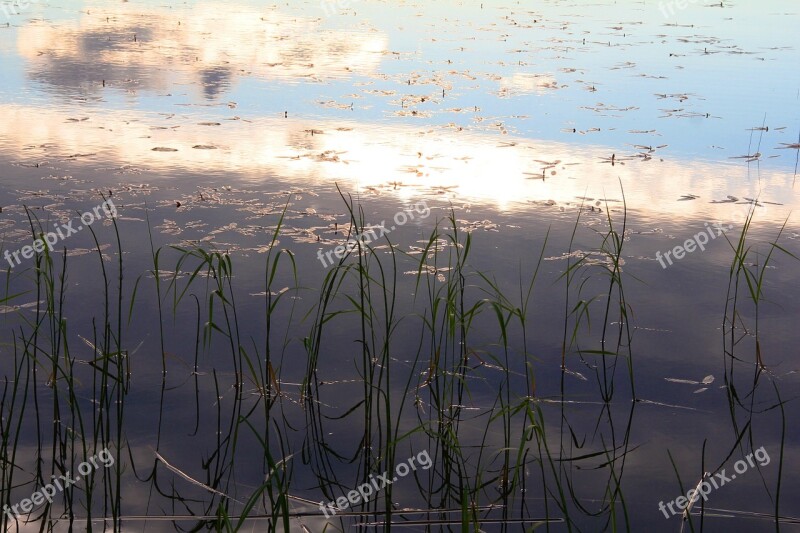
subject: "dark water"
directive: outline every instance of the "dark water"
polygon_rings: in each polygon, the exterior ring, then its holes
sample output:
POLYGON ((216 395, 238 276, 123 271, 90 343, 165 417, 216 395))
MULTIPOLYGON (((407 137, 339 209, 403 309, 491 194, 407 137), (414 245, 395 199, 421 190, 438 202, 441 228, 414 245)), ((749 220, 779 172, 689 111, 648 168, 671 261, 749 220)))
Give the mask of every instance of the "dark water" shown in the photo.
MULTIPOLYGON (((737 462, 761 447, 756 464, 710 494, 701 515, 698 502, 692 526, 713 531, 795 531, 799 518, 797 406, 800 280, 796 182, 800 137, 799 6, 787 1, 668 4, 653 2, 352 2, 334 10, 333 3, 77 2, 10 4, 0 29, 0 232, 3 251, 16 252, 32 242, 29 212, 50 229, 112 199, 122 254, 110 219, 68 237, 63 331, 37 313, 36 259, 4 260, 3 292, 0 372, 5 376, 2 504, 15 505, 87 452, 111 444, 119 469, 97 483, 91 498, 81 491, 49 510, 51 528, 61 530, 84 528, 88 517, 110 530, 212 529, 224 492, 234 518, 271 471, 261 441, 267 434, 273 459, 290 465, 290 530, 324 531, 317 502, 343 495, 363 482, 368 455, 381 466, 382 416, 366 431, 364 367, 385 370, 373 388, 392 401, 397 435, 424 426, 397 446, 395 463, 428 449, 435 465, 392 486, 394 510, 448 508, 452 524, 408 522, 402 530, 460 529, 460 482, 438 492, 446 455, 433 430, 437 416, 429 360, 462 349, 424 331, 427 295, 458 279, 451 259, 459 248, 442 236, 437 270, 415 276, 430 233, 452 215, 462 238, 471 235, 466 302, 498 299, 488 280, 517 307, 539 263, 524 328, 508 326, 506 343, 490 306, 470 323, 467 386, 454 409, 465 484, 485 518, 483 531, 526 530, 546 516, 551 530, 679 531, 680 517, 665 518, 659 508, 697 485, 704 471, 732 475, 737 462), (321 339, 311 399, 304 385, 326 269, 318 258, 344 242, 351 217, 339 191, 361 208, 367 226, 386 222, 397 261, 390 289, 396 322, 383 363, 366 364, 361 321, 353 313, 333 316, 321 339), (208 293, 217 280, 201 276, 176 306, 194 266, 187 262, 172 286, 179 254, 169 245, 227 252, 232 259, 236 317, 236 336, 202 342, 208 293), (108 304, 113 331, 122 331, 129 382, 123 399, 98 400, 97 361, 108 286, 115 295, 122 257, 124 305, 108 304), (619 232, 627 319, 607 314, 609 228, 619 232), (75 360, 74 398, 84 416, 80 429, 63 387, 49 383, 52 348, 75 360), (269 290, 283 296, 267 327, 265 264, 278 223, 277 250, 288 250, 269 290), (238 346, 263 367, 268 346, 275 373, 257 384, 238 346), (731 275, 737 242, 751 214, 743 270, 731 275), (519 468, 511 494, 502 495, 503 453, 519 468), (501 416, 506 404, 541 408, 541 419, 501 416), (659 258, 690 240, 706 243, 671 264, 659 258), (27 383, 25 406, 12 402, 8 383, 27 383), (161 304, 159 309, 152 252, 161 247, 161 304), (424 205, 411 220, 396 219, 398 211, 424 205), (606 361, 597 353, 605 325, 608 340, 606 361), (276 399, 265 411, 267 381, 276 399), (730 229, 723 236, 707 229, 715 223, 730 229), (757 306, 748 288, 761 281, 757 306), (586 269, 567 270, 584 256, 586 269)), ((351 277, 331 309, 350 309, 359 284, 351 277)), ((441 514, 398 514, 395 521, 443 519, 441 514)), ((371 255, 392 264, 385 238, 371 255)), ((264 498, 250 514, 268 515, 275 504, 264 498)), ((246 521, 245 530, 267 530, 267 519, 246 521)), ((356 528, 351 521, 331 521, 328 530, 356 528)), ((40 530, 39 522, 11 528, 40 530)))

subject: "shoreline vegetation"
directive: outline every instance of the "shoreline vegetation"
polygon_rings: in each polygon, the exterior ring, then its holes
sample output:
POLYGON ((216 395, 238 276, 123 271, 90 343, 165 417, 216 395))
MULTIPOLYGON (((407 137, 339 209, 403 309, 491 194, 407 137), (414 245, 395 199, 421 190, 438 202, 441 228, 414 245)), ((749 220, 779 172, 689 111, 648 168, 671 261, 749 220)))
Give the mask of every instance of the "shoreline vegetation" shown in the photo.
MULTIPOLYGON (((14 305, 22 295, 35 296, 35 306, 6 319, 2 339, 6 361, 0 394, 0 506, 12 506, 56 476, 67 474, 102 448, 110 453, 109 467, 95 471, 25 518, 46 530, 91 529, 119 531, 145 509, 147 519, 181 525, 184 530, 238 531, 258 521, 270 531, 343 530, 355 525, 378 532, 403 523, 431 531, 460 527, 466 532, 490 524, 558 531, 635 529, 624 479, 636 473, 636 453, 643 441, 633 435, 634 419, 644 404, 654 404, 637 385, 636 316, 625 287, 638 282, 623 271, 628 208, 624 202, 619 218, 605 206, 603 230, 595 230, 596 247, 583 253, 574 248, 584 206, 578 211, 558 284, 562 302, 539 302, 536 292, 551 233, 523 267, 515 291, 504 290, 493 275, 473 268, 474 239, 460 228, 454 213, 437 221, 417 255, 394 248, 389 234, 374 242, 360 241, 327 270, 319 288, 305 287, 294 253, 278 243, 286 211, 280 216, 261 267, 264 294, 258 328, 247 323, 254 316, 237 285, 239 266, 228 253, 195 247, 156 247, 150 232, 150 270, 142 273, 127 270, 118 218, 111 219, 111 247, 90 226, 103 305, 91 319, 91 328, 74 331, 69 306, 80 305, 80 291, 70 284, 71 257, 41 249, 22 273, 7 271, 2 306, 14 305), (423 450, 431 466, 415 471, 333 518, 321 515, 318 501, 335 501, 423 450), (193 435, 211 435, 213 446, 202 440, 202 461, 176 451, 187 436, 171 433, 170 402, 179 383, 194 406, 193 435), (534 305, 547 305, 561 315, 560 354, 540 352, 537 325, 529 320, 534 305), (137 374, 160 365, 160 397, 133 392, 137 374), (537 394, 537 377, 544 366, 560 373, 559 396, 537 394), (402 268, 414 264, 412 311, 399 298, 402 268), (128 330, 144 314, 159 323, 148 339, 133 337, 128 330), (193 353, 175 382, 174 347, 193 353), (145 416, 153 434, 131 431, 131 421, 145 416), (158 308, 146 310, 137 304, 149 294, 158 308), (583 385, 578 400, 568 383, 575 378, 583 385), (331 361, 345 344, 352 358, 331 361), (578 406, 596 406, 590 420, 578 406)), ((750 518, 781 526, 781 493, 786 435, 785 397, 761 349, 758 308, 766 297, 766 273, 775 253, 797 260, 780 242, 784 227, 756 261, 749 235, 752 212, 736 239, 724 234, 731 251, 727 294, 721 294, 721 358, 731 431, 693 451, 704 466, 698 473, 674 461, 673 494, 680 494, 756 449, 756 420, 778 415, 783 427, 768 470, 756 464, 775 508, 750 518)), ((362 208, 340 191, 357 235, 369 230, 362 208)), ((688 528, 701 528, 709 511, 701 500, 686 517, 688 528)), ((31 215, 31 234, 34 239, 45 230, 31 215)), ((20 526, 3 514, 2 529, 20 526)))

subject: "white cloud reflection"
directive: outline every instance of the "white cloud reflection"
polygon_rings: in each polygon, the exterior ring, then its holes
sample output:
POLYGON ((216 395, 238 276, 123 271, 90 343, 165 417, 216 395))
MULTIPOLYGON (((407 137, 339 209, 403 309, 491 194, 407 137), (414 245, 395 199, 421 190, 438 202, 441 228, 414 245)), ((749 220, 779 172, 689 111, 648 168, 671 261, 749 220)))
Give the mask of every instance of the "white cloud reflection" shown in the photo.
POLYGON ((746 197, 787 204, 758 210, 773 220, 782 220, 799 201, 792 191, 793 176, 787 172, 767 171, 760 178, 748 177, 744 163, 662 160, 654 153, 649 160, 631 154, 614 154, 614 165, 610 163, 611 149, 600 146, 579 146, 558 142, 517 139, 440 127, 423 131, 411 126, 394 126, 325 120, 306 121, 280 117, 247 120, 213 119, 204 120, 195 115, 141 115, 107 110, 95 115, 73 115, 60 110, 6 105, 0 107, 0 135, 6 140, 4 157, 58 157, 94 153, 105 163, 144 167, 168 175, 182 170, 225 174, 230 180, 261 181, 275 177, 302 185, 332 185, 335 181, 360 190, 390 191, 408 199, 433 194, 492 204, 502 209, 518 208, 524 202, 576 203, 579 197, 621 199, 619 181, 623 184, 629 208, 658 219, 702 217, 724 221, 740 219, 746 197), (728 194, 738 199, 739 204, 728 200, 728 194), (698 198, 681 200, 684 195, 698 198), (741 183, 731 190, 730 183, 741 183))
POLYGON ((191 15, 165 7, 141 6, 127 3, 113 6, 88 6, 77 18, 55 22, 35 19, 18 30, 17 53, 28 62, 28 76, 65 89, 100 87, 103 80, 132 91, 140 89, 167 90, 176 82, 200 83, 208 97, 217 94, 240 75, 257 76, 285 80, 315 80, 371 74, 376 71, 388 47, 388 37, 376 31, 323 29, 320 20, 293 16, 270 9, 257 10, 248 6, 205 2, 192 6, 191 15))

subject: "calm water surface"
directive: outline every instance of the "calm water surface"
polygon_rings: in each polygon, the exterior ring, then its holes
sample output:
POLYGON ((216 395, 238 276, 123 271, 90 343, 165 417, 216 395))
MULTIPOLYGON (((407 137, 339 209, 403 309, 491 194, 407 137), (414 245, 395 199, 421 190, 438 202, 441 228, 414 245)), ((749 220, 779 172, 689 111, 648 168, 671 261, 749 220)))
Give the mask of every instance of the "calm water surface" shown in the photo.
MULTIPOLYGON (((235 520, 255 493, 252 516, 268 516, 277 504, 257 496, 275 466, 265 459, 265 443, 287 474, 291 531, 385 530, 383 496, 365 508, 371 515, 326 520, 318 507, 382 472, 385 419, 364 397, 394 402, 390 424, 401 438, 392 464, 428 449, 435 465, 393 483, 394 526, 406 531, 460 530, 462 494, 467 492, 485 531, 681 531, 681 519, 658 510, 700 483, 704 471, 732 476, 739 460, 763 446, 761 459, 692 508, 692 527, 708 531, 800 531, 800 227, 797 176, 800 155, 800 6, 794 2, 182 2, 174 5, 148 1, 0 3, 0 239, 3 253, 31 244, 31 227, 51 228, 112 199, 119 215, 64 239, 52 254, 65 289, 55 300, 64 323, 49 321, 40 307, 49 299, 42 285, 37 289, 37 259, 4 260, 0 372, 6 387, 2 405, 2 504, 15 505, 93 452, 109 445, 117 465, 17 522, 6 516, 8 530, 214 530, 221 505, 235 520), (311 357, 320 290, 331 270, 319 262, 344 243, 351 221, 344 198, 374 227, 386 220, 387 236, 369 255, 397 275, 388 283, 395 324, 386 340, 362 338, 357 276, 343 282, 316 358, 311 357), (469 325, 469 340, 436 339, 424 326, 428 296, 463 276, 469 304, 507 297, 510 311, 520 306, 537 271, 523 325, 508 317, 506 330, 488 303, 469 325), (177 250, 194 246, 231 254, 236 317, 207 309, 212 275, 198 279, 176 304, 196 264, 179 264, 177 250), (619 287, 608 283, 610 229, 618 235, 626 316, 606 313, 606 301, 618 306, 619 287), (115 384, 99 347, 104 340, 124 347, 128 386, 115 384), (455 223, 462 246, 441 237, 432 269, 419 269, 435 225, 455 223), (433 382, 470 367, 452 397, 433 382), (265 279, 267 257, 288 250, 268 290, 265 279), (731 274, 741 231, 749 224, 742 269, 731 274), (439 375, 430 370, 445 353, 468 353, 439 375), (453 254, 463 250, 469 233, 469 271, 453 269, 453 254), (74 366, 74 377, 51 371, 53 356, 74 366), (409 206, 427 206, 403 223, 395 214, 409 206), (265 299, 284 295, 267 322, 265 299), (442 434, 454 438, 461 455, 442 445, 442 434), (103 292, 116 294, 122 269, 123 305, 103 292), (314 369, 313 394, 307 392, 309 365, 314 369), (235 339, 221 321, 235 320, 235 339)), ((244 521, 244 530, 286 527, 267 518, 244 521)), ((386 310, 368 324, 385 337, 386 310)))

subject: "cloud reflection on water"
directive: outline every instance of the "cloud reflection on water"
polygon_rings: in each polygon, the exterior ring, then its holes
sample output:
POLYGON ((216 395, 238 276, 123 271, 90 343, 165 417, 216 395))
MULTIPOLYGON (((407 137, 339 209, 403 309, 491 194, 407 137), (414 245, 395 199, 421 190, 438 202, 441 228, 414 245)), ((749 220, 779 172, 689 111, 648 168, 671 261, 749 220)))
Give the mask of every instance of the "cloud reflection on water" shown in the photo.
POLYGON ((166 176, 180 171, 221 173, 230 181, 257 182, 275 176, 303 186, 348 183, 353 190, 395 193, 404 198, 450 195, 460 200, 486 203, 504 209, 520 209, 520 202, 575 203, 585 196, 595 202, 606 198, 621 200, 619 181, 623 184, 629 209, 653 219, 698 218, 725 221, 741 219, 747 197, 786 205, 765 204, 758 214, 778 223, 799 203, 792 191, 792 174, 767 170, 759 177, 755 164, 737 163, 704 161, 661 160, 657 155, 634 150, 627 154, 615 154, 611 165, 611 148, 505 137, 459 131, 453 128, 419 129, 411 126, 366 124, 351 121, 305 120, 288 118, 204 119, 197 115, 142 115, 125 112, 72 113, 61 110, 5 105, 0 110, 5 119, 0 124, 0 133, 6 141, 1 148, 11 158, 51 158, 96 153, 107 163, 144 166, 166 176))
POLYGON ((172 88, 176 82, 198 84, 207 98, 214 98, 241 75, 256 76, 287 81, 327 79, 372 73, 377 69, 388 46, 388 37, 378 32, 324 29, 319 20, 292 16, 273 10, 258 10, 244 5, 201 3, 192 7, 191 16, 166 8, 140 6, 125 4, 112 8, 101 6, 85 10, 77 18, 56 22, 35 19, 18 30, 17 53, 28 62, 28 75, 60 93, 71 95, 88 90, 98 96, 103 82, 132 91, 143 89, 164 91, 172 88))

